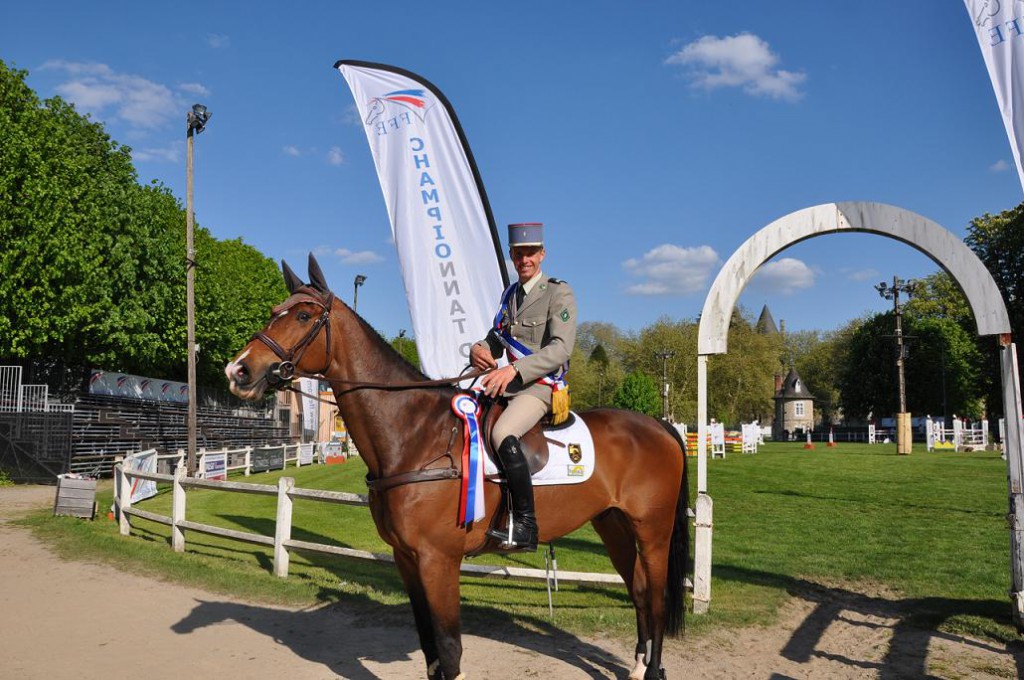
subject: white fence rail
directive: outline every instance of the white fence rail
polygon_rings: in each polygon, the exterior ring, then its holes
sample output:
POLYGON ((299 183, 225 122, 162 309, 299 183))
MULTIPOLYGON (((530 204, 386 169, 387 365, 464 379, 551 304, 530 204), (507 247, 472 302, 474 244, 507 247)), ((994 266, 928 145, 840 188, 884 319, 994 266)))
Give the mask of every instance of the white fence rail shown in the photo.
MULTIPOLYGON (((185 550, 185 531, 190 530, 273 547, 273 571, 276 576, 287 578, 291 551, 296 549, 388 563, 394 563, 393 555, 352 549, 338 546, 291 539, 293 501, 297 499, 357 506, 368 506, 367 496, 342 492, 297 488, 292 477, 280 477, 276 486, 228 481, 216 481, 186 477, 183 464, 177 467, 174 475, 143 472, 116 467, 115 505, 121 534, 128 537, 131 532, 131 518, 136 517, 171 526, 171 546, 177 553, 185 550), (199 488, 277 497, 275 531, 273 537, 190 521, 186 518, 187 488, 199 488), (133 507, 131 500, 132 479, 141 479, 172 484, 172 508, 170 517, 133 507)), ((499 566, 462 564, 461 572, 467 576, 547 582, 551 573, 545 570, 499 566)), ((617 574, 574 572, 558 572, 556 581, 571 581, 579 583, 625 585, 617 574)), ((688 579, 685 587, 693 588, 688 579)))

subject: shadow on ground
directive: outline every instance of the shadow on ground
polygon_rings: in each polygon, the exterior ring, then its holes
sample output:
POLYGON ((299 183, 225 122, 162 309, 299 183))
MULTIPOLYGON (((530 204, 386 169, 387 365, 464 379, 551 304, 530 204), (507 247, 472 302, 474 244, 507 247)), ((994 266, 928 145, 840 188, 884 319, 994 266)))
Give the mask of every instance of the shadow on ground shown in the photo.
MULTIPOLYGON (((847 589, 740 567, 717 566, 716 577, 755 584, 782 587, 792 596, 813 604, 813 608, 794 630, 780 652, 780 656, 795 663, 807 663, 814 658, 825 658, 853 668, 863 669, 866 675, 883 679, 937 677, 928 673, 927 659, 931 640, 947 640, 993 653, 1012 661, 1017 677, 1024 677, 1024 641, 1011 641, 1005 646, 967 638, 938 630, 947 620, 960 616, 969 616, 1001 622, 1010 616, 1008 603, 1004 601, 980 600, 961 600, 946 598, 902 598, 868 595, 847 589), (871 661, 834 654, 820 649, 823 637, 831 625, 841 622, 850 625, 889 629, 891 636, 885 653, 881 661, 871 661)), ((781 680, 788 676, 776 674, 772 679, 781 680)))
MULTIPOLYGON (((376 674, 365 665, 366 660, 383 665, 411 660, 421 665, 425 678, 426 669, 408 605, 385 605, 361 596, 345 595, 340 602, 307 610, 294 611, 225 601, 198 601, 190 614, 171 627, 177 634, 187 634, 204 627, 236 622, 273 639, 306 660, 321 664, 338 676, 354 680, 374 680, 390 676, 376 674), (408 624, 389 628, 382 634, 381 620, 390 621, 403 616, 408 624)), ((504 642, 514 641, 518 647, 574 666, 593 677, 626 677, 629 671, 617 657, 542 620, 527 620, 529 629, 499 611, 463 605, 464 619, 477 620, 486 617, 487 625, 464 625, 464 633, 504 642)))

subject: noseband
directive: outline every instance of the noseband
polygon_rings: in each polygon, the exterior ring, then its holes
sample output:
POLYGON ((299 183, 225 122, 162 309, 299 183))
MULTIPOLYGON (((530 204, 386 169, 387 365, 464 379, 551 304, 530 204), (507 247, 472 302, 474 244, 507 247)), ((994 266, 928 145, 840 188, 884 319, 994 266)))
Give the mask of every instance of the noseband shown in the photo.
POLYGON ((310 303, 322 309, 322 313, 313 323, 302 339, 289 350, 285 350, 281 345, 267 335, 265 330, 255 334, 252 340, 258 340, 267 346, 281 361, 271 366, 267 376, 269 387, 278 389, 290 382, 296 375, 296 367, 305 352, 315 339, 321 329, 326 327, 326 362, 323 368, 312 375, 324 374, 331 364, 331 326, 329 322, 330 310, 335 296, 329 291, 323 294, 308 288, 298 293, 292 300, 272 309, 272 315, 276 316, 302 303, 310 303))

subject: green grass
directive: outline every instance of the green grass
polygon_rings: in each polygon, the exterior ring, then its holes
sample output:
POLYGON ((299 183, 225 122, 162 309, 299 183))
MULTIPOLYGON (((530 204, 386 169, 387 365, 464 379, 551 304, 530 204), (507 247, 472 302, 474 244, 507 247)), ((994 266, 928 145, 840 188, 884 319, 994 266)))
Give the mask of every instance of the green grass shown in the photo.
MULTIPOLYGON (((884 593, 919 626, 1007 641, 1019 639, 1010 623, 1006 481, 1006 464, 995 453, 926 453, 918 449, 913 456, 895 456, 895 445, 843 445, 806 452, 800 444, 768 444, 755 456, 732 454, 726 459, 709 461, 709 493, 715 501, 712 611, 707 617, 687 617, 688 632, 699 634, 715 628, 770 624, 789 594, 848 602, 850 607, 882 608, 894 605, 850 591, 884 593)), ((270 548, 188 532, 186 555, 171 552, 168 527, 136 519, 131 540, 118 536, 116 524, 105 519, 90 523, 38 514, 24 521, 68 556, 116 563, 123 568, 267 603, 298 605, 340 601, 378 621, 412 625, 396 568, 312 553, 293 552, 289 579, 275 579, 270 572, 272 555, 270 548)), ((462 601, 467 627, 513 625, 542 629, 549 626, 545 585, 463 578, 462 601)), ((623 588, 564 585, 555 596, 555 625, 572 633, 633 634, 634 613, 623 588)), ((293 538, 387 553, 366 509, 299 500, 295 503, 293 538)), ((188 519, 273 536, 274 498, 198 490, 188 493, 188 519)), ((301 486, 364 493, 365 466, 356 460, 347 464, 254 475, 248 481, 271 484, 287 473, 301 486)), ((613 572, 596 533, 588 526, 555 543, 561 570, 613 572)), ((489 555, 475 559, 479 563, 544 567, 543 553, 505 558, 489 555)), ((142 502, 141 508, 170 515, 170 494, 142 502)), ((690 459, 691 491, 695 486, 696 460, 690 459)), ((110 507, 110 491, 101 496, 101 507, 110 507)))

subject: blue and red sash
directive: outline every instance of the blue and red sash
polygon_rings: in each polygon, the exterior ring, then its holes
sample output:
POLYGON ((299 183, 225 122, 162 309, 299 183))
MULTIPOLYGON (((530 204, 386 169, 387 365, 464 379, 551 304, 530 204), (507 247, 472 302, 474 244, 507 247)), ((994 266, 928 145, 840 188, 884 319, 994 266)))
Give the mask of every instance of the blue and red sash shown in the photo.
MULTIPOLYGON (((493 326, 498 338, 506 349, 510 363, 514 363, 519 359, 534 354, 532 350, 515 339, 511 333, 512 320, 511 302, 517 287, 521 284, 517 282, 510 285, 503 293, 498 311, 495 317, 493 326)), ((567 388, 565 377, 568 370, 568 363, 564 363, 560 368, 538 379, 537 382, 547 385, 555 392, 567 388)))
POLYGON ((479 403, 469 394, 457 394, 452 401, 452 410, 464 421, 464 442, 462 458, 462 477, 460 503, 458 516, 460 525, 468 525, 475 521, 482 520, 485 514, 484 501, 484 466, 480 424, 478 419, 480 412, 479 403))

